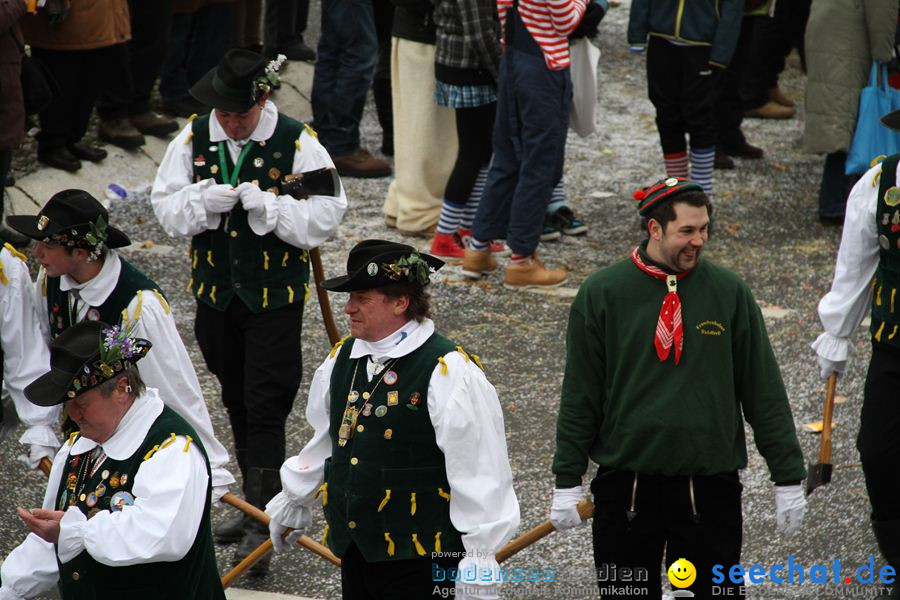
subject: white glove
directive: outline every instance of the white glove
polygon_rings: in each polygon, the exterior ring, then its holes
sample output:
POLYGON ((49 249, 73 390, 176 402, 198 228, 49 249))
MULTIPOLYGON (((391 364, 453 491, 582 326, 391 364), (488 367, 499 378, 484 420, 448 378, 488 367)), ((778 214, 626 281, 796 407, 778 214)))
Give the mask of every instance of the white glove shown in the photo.
POLYGON ((833 372, 837 373, 839 377, 844 373, 847 362, 846 360, 840 361, 833 361, 824 357, 817 355, 817 359, 820 369, 820 374, 823 379, 827 379, 829 375, 833 372))
POLYGON ((220 502, 223 496, 230 491, 227 484, 225 485, 212 486, 211 495, 211 504, 214 506, 225 506, 220 502))
POLYGON ((477 585, 471 582, 456 581, 454 598, 457 600, 499 600, 500 583, 496 583, 488 585, 477 585))
POLYGON ((262 211, 265 209, 266 194, 269 192, 264 192, 256 185, 250 182, 243 182, 236 189, 243 207, 247 212, 262 211))
POLYGON ((18 460, 24 463, 31 469, 37 469, 42 458, 47 458, 51 460, 55 457, 58 449, 48 446, 44 446, 36 444, 32 444, 28 455, 19 455, 18 460))
POLYGON ((777 530, 789 538, 799 529, 807 508, 807 502, 802 485, 775 486, 776 514, 777 530))
POLYGON ((211 213, 225 213, 231 211, 239 199, 239 195, 237 191, 229 185, 223 184, 215 184, 203 190, 202 195, 203 204, 206 210, 211 213))
POLYGON ((559 531, 579 527, 585 524, 577 510, 577 504, 584 498, 583 488, 579 487, 563 489, 555 489, 554 491, 550 514, 550 520, 554 527, 559 531))
POLYGON ((269 531, 275 553, 280 554, 291 549, 295 546, 297 540, 303 533, 303 529, 296 529, 292 530, 280 524, 273 519, 269 523, 269 531), (283 535, 288 532, 286 536, 283 535))

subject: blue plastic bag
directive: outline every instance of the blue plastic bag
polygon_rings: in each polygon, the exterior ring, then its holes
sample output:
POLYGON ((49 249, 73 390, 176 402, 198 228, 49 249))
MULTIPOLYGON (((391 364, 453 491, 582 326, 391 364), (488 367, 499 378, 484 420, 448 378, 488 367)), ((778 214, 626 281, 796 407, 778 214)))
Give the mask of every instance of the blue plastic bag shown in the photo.
POLYGON ((861 90, 857 123, 845 165, 845 175, 862 174, 868 170, 873 159, 880 155, 888 156, 900 152, 900 134, 889 129, 879 121, 882 116, 900 107, 900 90, 895 90, 888 85, 887 65, 873 61, 868 84, 861 90))

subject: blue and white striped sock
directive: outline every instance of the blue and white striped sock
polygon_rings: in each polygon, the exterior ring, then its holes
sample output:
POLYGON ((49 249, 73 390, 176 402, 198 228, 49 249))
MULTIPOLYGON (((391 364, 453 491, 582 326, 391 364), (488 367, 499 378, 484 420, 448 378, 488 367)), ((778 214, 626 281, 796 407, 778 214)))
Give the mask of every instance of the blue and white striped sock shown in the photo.
POLYGON ((463 217, 465 205, 454 203, 445 198, 443 201, 438 223, 437 226, 437 233, 451 235, 456 232, 459 227, 463 217))
POLYGON ((561 178, 560 180, 553 189, 551 193, 550 203, 548 205, 547 210, 547 214, 553 214, 561 207, 567 204, 567 199, 565 193, 563 181, 561 178))
POLYGON ((706 194, 712 194, 713 185, 712 184, 713 168, 715 156, 715 146, 699 148, 691 147, 690 152, 691 180, 701 186, 706 194))
POLYGON ((490 240, 486 241, 482 241, 475 239, 473 235, 472 237, 470 237, 468 245, 470 249, 485 252, 489 251, 490 240))
POLYGON ((483 192, 489 166, 489 163, 482 166, 477 177, 465 206, 463 216, 461 222, 460 227, 464 229, 471 229, 483 192))

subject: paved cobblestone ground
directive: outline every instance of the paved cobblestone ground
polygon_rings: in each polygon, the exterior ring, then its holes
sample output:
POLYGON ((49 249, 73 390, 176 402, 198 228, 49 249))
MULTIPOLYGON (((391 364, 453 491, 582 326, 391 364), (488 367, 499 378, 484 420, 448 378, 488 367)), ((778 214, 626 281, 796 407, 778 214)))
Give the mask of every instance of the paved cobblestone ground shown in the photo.
MULTIPOLYGON (((590 272, 624 258, 641 235, 629 192, 661 176, 662 166, 651 106, 647 100, 643 58, 628 56, 623 39, 629 3, 612 10, 600 29, 599 133, 583 139, 570 135, 565 176, 566 188, 573 207, 591 225, 587 235, 542 245, 544 261, 570 269, 571 281, 555 294, 516 293, 503 289, 499 274, 476 286, 463 282, 457 266, 442 270, 434 289, 437 328, 482 357, 504 407, 510 456, 522 512, 523 531, 546 519, 553 486, 550 465, 554 448, 555 418, 564 361, 564 334, 568 305, 578 285, 590 272)), ((764 160, 738 162, 737 170, 716 173, 715 228, 706 256, 737 271, 748 281, 764 311, 798 425, 820 419, 823 388, 809 344, 820 331, 814 307, 829 286, 840 234, 838 229, 823 228, 816 219, 816 193, 822 158, 800 152, 803 112, 800 105, 797 118, 783 122, 747 121, 744 128, 750 142, 767 149, 764 160)), ((837 392, 847 400, 836 408, 833 460, 835 481, 812 496, 804 530, 788 541, 775 532, 773 491, 762 457, 751 446, 749 467, 744 471, 744 565, 785 563, 789 556, 807 568, 839 559, 846 570, 880 558, 868 524, 868 503, 854 441, 869 350, 866 332, 860 329, 854 337, 856 350, 837 392)), ((137 240, 155 240, 158 251, 131 251, 128 257, 161 283, 171 298, 183 337, 198 369, 218 433, 229 447, 230 433, 214 378, 206 371, 193 338, 193 301, 183 292, 188 270, 185 241, 168 239, 156 225, 145 198, 135 198, 112 205, 113 220, 137 240)), ((592 564, 589 529, 552 535, 506 563, 509 567, 557 569, 556 583, 538 586, 515 582, 504 587, 503 598, 589 598, 597 595, 586 571, 592 564)), ((322 248, 328 274, 342 271, 347 249, 367 237, 397 238, 382 223, 381 208, 389 180, 349 180, 345 180, 351 207, 337 235, 322 248)), ((325 598, 339 598, 338 570, 300 550, 274 559, 270 576, 259 580, 241 579, 240 587, 325 598)), ((0 489, 0 556, 5 556, 24 534, 12 507, 39 505, 45 480, 15 461, 18 445, 6 441, 0 448, 0 472, 5 483, 0 489)), ((328 347, 314 294, 307 308, 304 326, 304 382, 288 424, 288 452, 297 452, 312 434, 303 417, 307 385, 328 347)), ((749 587, 748 596, 756 599, 817 598, 850 593, 871 594, 872 587, 765 583, 749 587)), ((781 86, 796 99, 802 100, 805 79, 792 55, 781 86)), ((380 146, 380 134, 370 105, 363 125, 364 141, 372 149, 380 146)), ((818 437, 800 432, 801 445, 808 460, 816 457, 818 437)), ((346 330, 340 294, 331 297, 341 330, 346 330)), ((219 563, 223 573, 231 565, 233 549, 220 548, 219 563)), ((319 514, 310 534, 319 537, 324 524, 319 514)), ((217 510, 216 522, 230 514, 217 510)), ((425 249, 427 240, 411 240, 425 249)))

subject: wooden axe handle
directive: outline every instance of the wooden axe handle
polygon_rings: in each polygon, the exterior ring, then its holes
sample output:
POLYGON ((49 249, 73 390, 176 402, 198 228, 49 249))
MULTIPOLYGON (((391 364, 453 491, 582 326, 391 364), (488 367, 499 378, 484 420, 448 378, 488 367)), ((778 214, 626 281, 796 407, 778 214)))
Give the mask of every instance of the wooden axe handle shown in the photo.
POLYGON ((45 476, 49 477, 52 467, 52 461, 46 457, 42 457, 39 463, 38 468, 45 476))
MULTIPOLYGON (((242 499, 229 492, 222 497, 221 501, 234 507, 240 510, 249 516, 267 525, 271 519, 265 512, 242 499)), ((309 536, 303 535, 296 541, 299 545, 330 562, 336 566, 340 566, 341 562, 327 547, 312 539, 309 536)))
POLYGON ((337 329, 330 303, 327 290, 321 287, 321 283, 324 279, 324 274, 320 251, 318 247, 311 249, 309 254, 312 267, 317 297, 322 315, 323 321, 330 344, 333 346, 341 339, 337 329))
POLYGON ((820 440, 820 445, 818 459, 818 464, 831 464, 832 421, 837 377, 837 372, 832 372, 829 376, 826 383, 826 395, 824 407, 823 425, 820 440))
MULTIPOLYGON (((510 542, 496 553, 495 557, 499 564, 525 548, 552 533, 555 529, 550 521, 546 520, 510 542)), ((594 510, 594 506, 590 498, 585 498, 577 504, 577 510, 583 521, 589 519, 593 516, 594 510)))
POLYGON ((221 584, 223 588, 227 588, 248 568, 255 563, 271 550, 273 546, 271 539, 267 538, 260 546, 255 549, 248 555, 229 572, 221 578, 221 584))

